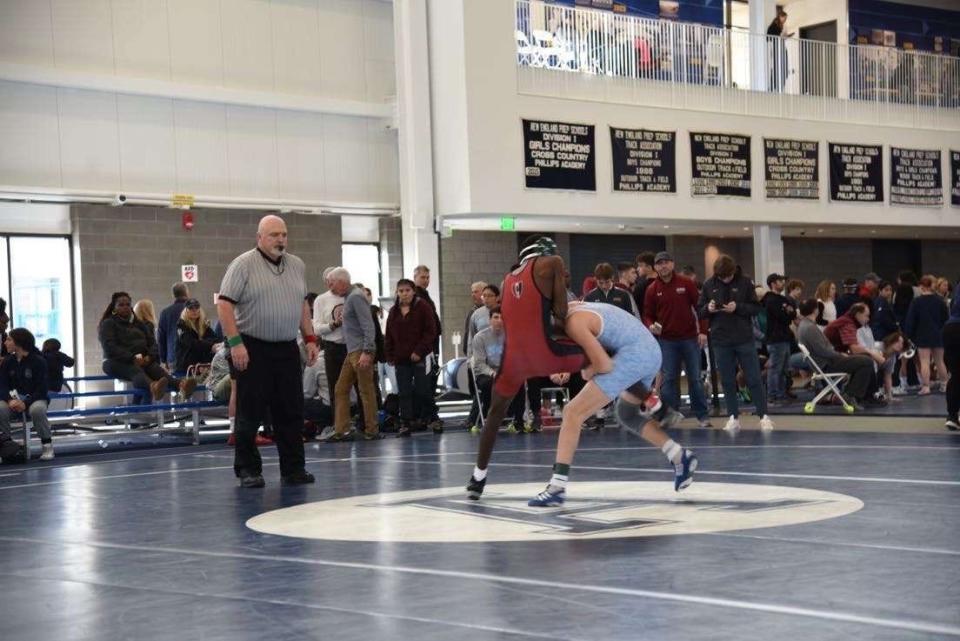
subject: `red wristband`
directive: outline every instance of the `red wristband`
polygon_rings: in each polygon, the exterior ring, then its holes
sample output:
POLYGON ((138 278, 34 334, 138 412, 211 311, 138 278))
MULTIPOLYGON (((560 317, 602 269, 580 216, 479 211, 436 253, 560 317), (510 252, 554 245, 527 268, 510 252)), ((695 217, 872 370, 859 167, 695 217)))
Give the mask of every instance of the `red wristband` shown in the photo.
POLYGON ((314 335, 309 335, 304 337, 305 344, 306 343, 311 343, 316 344, 317 342, 317 337, 314 335))

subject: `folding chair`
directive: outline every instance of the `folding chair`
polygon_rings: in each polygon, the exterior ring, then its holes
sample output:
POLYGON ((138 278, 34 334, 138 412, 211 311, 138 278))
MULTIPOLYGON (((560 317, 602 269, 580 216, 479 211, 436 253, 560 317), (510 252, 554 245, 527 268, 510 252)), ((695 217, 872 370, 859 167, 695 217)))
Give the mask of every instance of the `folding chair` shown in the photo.
POLYGON ((805 345, 799 343, 799 349, 810 366, 813 372, 812 381, 822 381, 824 385, 823 389, 809 402, 804 405, 804 412, 808 414, 814 413, 817 404, 831 392, 842 401, 844 409, 847 413, 853 413, 855 409, 853 405, 849 404, 843 395, 840 388, 849 378, 849 374, 843 373, 825 373, 813 358, 805 345))

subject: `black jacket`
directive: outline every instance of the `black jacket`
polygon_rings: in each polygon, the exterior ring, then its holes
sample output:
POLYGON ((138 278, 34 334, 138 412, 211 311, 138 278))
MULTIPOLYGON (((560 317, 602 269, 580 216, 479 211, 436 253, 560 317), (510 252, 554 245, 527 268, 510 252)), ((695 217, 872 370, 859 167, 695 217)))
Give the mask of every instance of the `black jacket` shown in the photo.
POLYGON ((652 280, 645 277, 639 277, 634 286, 632 293, 640 318, 643 318, 644 308, 644 302, 646 290, 651 281, 652 280))
POLYGON ((102 320, 98 332, 98 336, 103 352, 104 360, 114 360, 126 363, 133 363, 135 354, 150 356, 154 362, 159 362, 159 356, 157 342, 152 332, 140 321, 131 315, 130 320, 123 320, 114 315, 102 320))
POLYGON ((791 330, 791 323, 796 317, 796 310, 795 303, 784 295, 769 291, 764 296, 762 302, 767 314, 767 322, 766 339, 767 343, 784 343, 793 341, 793 334, 791 330))
POLYGON ((899 329, 899 325, 897 317, 892 304, 882 297, 878 297, 874 303, 870 321, 870 325, 874 335, 875 340, 879 341, 899 329))
POLYGON ((700 318, 708 318, 710 323, 710 335, 713 345, 728 346, 754 342, 752 318, 760 312, 761 306, 756 297, 753 283, 744 276, 736 277, 729 283, 724 283, 714 275, 704 283, 698 304, 698 313, 700 318), (730 302, 736 302, 736 310, 732 313, 721 312, 719 308, 730 302), (707 308, 712 299, 716 304, 718 311, 710 313, 707 308))
POLYGON ((630 300, 631 293, 625 290, 613 286, 608 292, 604 292, 601 288, 597 287, 586 294, 583 298, 584 302, 605 303, 616 306, 633 315, 633 306, 630 300))
POLYGON ((184 372, 193 365, 211 362, 213 355, 212 346, 218 342, 214 332, 208 324, 203 329, 203 336, 199 335, 193 327, 181 318, 176 325, 177 336, 175 352, 177 372, 184 372))
POLYGON ((857 293, 848 292, 842 294, 836 299, 835 304, 837 314, 837 318, 841 317, 855 304, 862 301, 857 293))
POLYGON ((47 382, 49 391, 55 393, 62 391, 64 380, 64 369, 74 366, 75 360, 71 357, 59 351, 53 352, 41 352, 47 364, 48 379, 47 382))
POLYGON ((11 400, 11 391, 15 390, 19 398, 29 407, 33 402, 41 400, 48 401, 47 363, 38 350, 34 349, 20 361, 13 353, 5 357, 0 365, 0 400, 7 402, 11 400))
POLYGON ((439 355, 440 351, 440 343, 442 335, 442 328, 439 315, 436 310, 436 305, 425 288, 417 286, 415 290, 416 295, 427 302, 430 306, 432 310, 437 331, 437 336, 434 343, 433 353, 439 355))

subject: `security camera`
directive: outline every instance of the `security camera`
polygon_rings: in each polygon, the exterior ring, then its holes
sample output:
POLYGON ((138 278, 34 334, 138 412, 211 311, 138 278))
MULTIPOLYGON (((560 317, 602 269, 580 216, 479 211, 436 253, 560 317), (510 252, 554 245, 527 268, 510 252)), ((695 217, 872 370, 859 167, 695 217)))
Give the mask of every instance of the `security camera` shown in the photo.
POLYGON ((806 231, 804 230, 803 229, 800 233, 801 236, 805 236, 806 235, 806 231))
POLYGON ((123 193, 117 194, 111 204, 115 207, 119 207, 124 205, 127 201, 127 197, 123 193))

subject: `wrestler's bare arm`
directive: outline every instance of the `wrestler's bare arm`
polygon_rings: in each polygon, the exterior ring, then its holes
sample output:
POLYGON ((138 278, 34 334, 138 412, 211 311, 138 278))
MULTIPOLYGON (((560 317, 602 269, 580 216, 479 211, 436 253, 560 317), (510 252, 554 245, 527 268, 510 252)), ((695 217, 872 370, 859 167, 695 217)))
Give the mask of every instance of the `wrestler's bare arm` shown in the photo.
POLYGON ((587 369, 593 374, 607 373, 613 370, 613 361, 595 336, 600 330, 600 320, 594 313, 585 313, 573 313, 568 317, 566 325, 567 335, 583 349, 590 364, 587 369))

